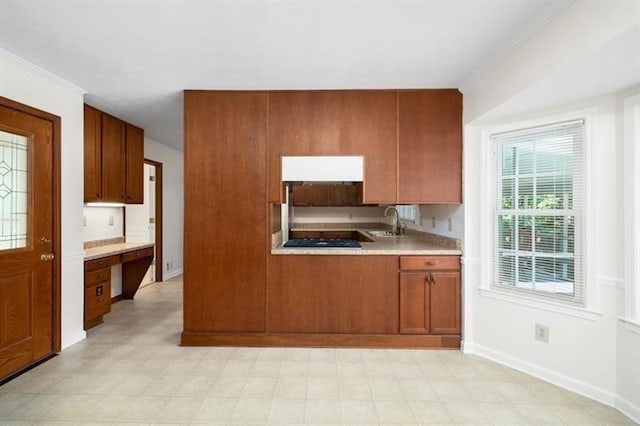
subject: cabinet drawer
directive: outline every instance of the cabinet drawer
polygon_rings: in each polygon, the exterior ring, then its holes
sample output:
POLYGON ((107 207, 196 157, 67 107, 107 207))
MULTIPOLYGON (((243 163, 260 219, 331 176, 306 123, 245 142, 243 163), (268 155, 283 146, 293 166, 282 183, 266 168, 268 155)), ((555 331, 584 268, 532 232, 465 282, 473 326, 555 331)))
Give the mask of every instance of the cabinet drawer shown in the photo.
POLYGON ((85 275, 85 287, 90 287, 96 284, 104 282, 110 282, 111 277, 110 273, 111 271, 110 267, 105 267, 107 268, 99 269, 94 271, 86 272, 85 275))
POLYGON ((85 272, 96 270, 111 266, 119 263, 119 256, 110 256, 93 260, 86 261, 84 266, 85 272))
POLYGON ((400 256, 400 269, 404 271, 419 270, 460 270, 460 260, 459 256, 400 256))
POLYGON ((152 257, 154 253, 154 251, 153 247, 143 249, 134 251, 122 254, 122 263, 123 263, 146 257, 152 257))
POLYGON ((110 282, 106 282, 85 288, 85 321, 87 321, 110 312, 111 300, 111 296, 110 282))

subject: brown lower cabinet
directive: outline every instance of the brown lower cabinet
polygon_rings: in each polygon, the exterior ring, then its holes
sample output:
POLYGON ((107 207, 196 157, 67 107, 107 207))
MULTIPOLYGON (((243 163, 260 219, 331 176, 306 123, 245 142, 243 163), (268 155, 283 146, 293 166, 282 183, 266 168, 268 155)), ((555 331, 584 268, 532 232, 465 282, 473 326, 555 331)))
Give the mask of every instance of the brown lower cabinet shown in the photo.
POLYGON ((459 335, 461 331, 460 265, 458 256, 440 256, 436 257, 414 256, 410 257, 402 256, 401 261, 400 284, 400 333, 407 334, 459 335))
POLYGON ((397 256, 293 255, 291 256, 271 256, 269 266, 268 309, 267 323, 269 332, 296 333, 371 333, 396 334, 398 328, 397 256))

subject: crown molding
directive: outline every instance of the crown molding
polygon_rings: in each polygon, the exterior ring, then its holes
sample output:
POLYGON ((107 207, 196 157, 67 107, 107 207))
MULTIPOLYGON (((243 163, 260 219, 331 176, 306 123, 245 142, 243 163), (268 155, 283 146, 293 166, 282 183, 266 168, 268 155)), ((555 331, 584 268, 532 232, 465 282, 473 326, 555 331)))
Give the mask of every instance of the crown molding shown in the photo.
POLYGON ((493 55, 481 66, 476 69, 458 88, 463 94, 471 88, 485 75, 519 48, 534 37, 540 30, 554 19, 571 5, 576 0, 556 0, 545 12, 540 18, 527 27, 517 36, 512 39, 512 41, 499 50, 493 55))
POLYGON ((27 68, 50 81, 71 91, 79 95, 85 95, 87 91, 76 85, 32 63, 0 47, 0 58, 4 60, 9 60, 27 68))

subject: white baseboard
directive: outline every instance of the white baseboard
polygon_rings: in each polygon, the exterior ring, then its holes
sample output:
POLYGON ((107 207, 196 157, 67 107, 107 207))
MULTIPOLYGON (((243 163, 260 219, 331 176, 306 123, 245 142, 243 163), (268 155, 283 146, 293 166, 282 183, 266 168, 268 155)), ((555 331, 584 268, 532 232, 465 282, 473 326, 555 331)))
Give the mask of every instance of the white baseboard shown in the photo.
POLYGON ((61 349, 63 350, 77 343, 86 339, 86 331, 83 330, 70 337, 65 337, 63 340, 61 349))
POLYGON ((617 395, 613 393, 576 379, 566 376, 562 374, 528 362, 504 353, 473 343, 466 343, 464 346, 464 353, 469 354, 474 354, 486 358, 535 377, 553 384, 565 389, 595 400, 604 404, 617 408, 617 395))
POLYGON ((163 281, 166 281, 178 276, 182 274, 183 273, 183 269, 181 268, 168 272, 164 272, 163 275, 163 281))
POLYGON ((640 424, 640 407, 621 397, 619 395, 616 400, 615 408, 630 418, 636 423, 640 424))

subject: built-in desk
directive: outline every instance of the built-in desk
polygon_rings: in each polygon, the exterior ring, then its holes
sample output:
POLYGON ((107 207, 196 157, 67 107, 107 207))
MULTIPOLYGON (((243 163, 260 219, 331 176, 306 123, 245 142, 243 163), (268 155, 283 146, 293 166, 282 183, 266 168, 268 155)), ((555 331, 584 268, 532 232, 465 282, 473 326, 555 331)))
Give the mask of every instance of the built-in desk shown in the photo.
POLYGON ((109 312, 111 308, 111 266, 122 263, 122 295, 124 299, 133 299, 147 271, 153 260, 154 244, 128 243, 119 243, 87 249, 85 253, 84 272, 85 303, 84 320, 84 329, 88 329, 103 322, 103 315, 109 312))

